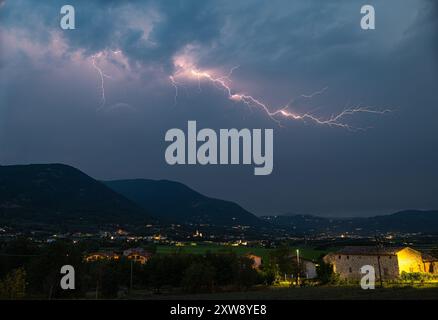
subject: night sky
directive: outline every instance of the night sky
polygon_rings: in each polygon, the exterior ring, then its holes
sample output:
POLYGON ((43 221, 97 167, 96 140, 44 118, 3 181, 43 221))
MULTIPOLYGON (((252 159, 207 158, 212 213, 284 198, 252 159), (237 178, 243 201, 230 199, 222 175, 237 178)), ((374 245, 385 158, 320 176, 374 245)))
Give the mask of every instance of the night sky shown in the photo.
POLYGON ((438 2, 433 0, 412 0, 360 1, 352 0, 310 1, 282 0, 78 1, 44 1, 2 0, 0 4, 0 164, 63 163, 74 166, 97 179, 151 178, 180 181, 209 196, 235 201, 255 214, 297 213, 330 216, 353 216, 383 214, 403 209, 437 209, 438 202, 438 2), (196 120, 199 128, 274 128, 274 170, 270 176, 253 176, 253 166, 169 166, 164 160, 166 131, 172 128, 186 129, 188 120, 196 120), (189 70, 196 70, 225 80, 235 94, 250 95, 262 102, 273 112, 290 103, 286 111, 298 115, 311 114, 319 119, 328 119, 346 109, 362 106, 374 110, 392 110, 384 113, 358 113, 341 118, 346 127, 318 123, 310 119, 270 118, 262 108, 230 98, 224 88, 204 77, 190 77, 189 70), (376 30, 365 31, 360 28, 360 7, 365 4, 374 4, 376 12, 376 30), (76 30, 60 29, 60 8, 65 4, 74 5, 76 12, 76 30))

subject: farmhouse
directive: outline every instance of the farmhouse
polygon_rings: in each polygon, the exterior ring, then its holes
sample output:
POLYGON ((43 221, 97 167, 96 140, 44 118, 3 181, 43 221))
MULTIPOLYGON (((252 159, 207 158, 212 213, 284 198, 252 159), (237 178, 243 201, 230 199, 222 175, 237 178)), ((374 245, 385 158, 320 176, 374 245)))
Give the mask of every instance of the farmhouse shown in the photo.
POLYGON ((301 272, 304 273, 305 278, 308 279, 313 279, 317 277, 316 266, 316 265, 313 261, 300 257, 298 262, 296 255, 291 257, 293 264, 297 265, 299 262, 300 267, 301 272))
POLYGON ((92 252, 86 255, 84 259, 85 259, 86 262, 90 262, 102 260, 118 260, 120 259, 120 255, 114 252, 110 251, 100 251, 98 252, 92 252))
POLYGON ((248 253, 250 254, 245 255, 245 256, 253 261, 253 266, 251 266, 255 269, 260 269, 260 268, 262 264, 262 257, 258 256, 254 254, 248 253))
POLYGON ((135 261, 133 262, 138 262, 142 264, 144 264, 148 261, 151 256, 151 253, 147 251, 142 248, 130 248, 132 249, 128 249, 123 252, 123 255, 129 259, 135 261))
POLYGON ((133 248, 122 251, 122 252, 107 251, 105 250, 96 252, 92 252, 88 254, 84 258, 86 262, 90 262, 104 260, 113 260, 117 261, 121 259, 122 256, 130 260, 144 264, 148 261, 151 256, 151 253, 147 251, 142 248, 133 248))
POLYGON ((344 248, 336 252, 330 253, 324 257, 324 262, 332 264, 334 271, 339 274, 342 279, 360 279, 363 275, 360 271, 361 267, 365 265, 372 265, 375 269, 376 275, 376 279, 389 280, 396 279, 404 272, 411 273, 416 272, 438 274, 438 262, 435 258, 408 247, 394 247, 396 248, 369 246, 353 246, 344 248))

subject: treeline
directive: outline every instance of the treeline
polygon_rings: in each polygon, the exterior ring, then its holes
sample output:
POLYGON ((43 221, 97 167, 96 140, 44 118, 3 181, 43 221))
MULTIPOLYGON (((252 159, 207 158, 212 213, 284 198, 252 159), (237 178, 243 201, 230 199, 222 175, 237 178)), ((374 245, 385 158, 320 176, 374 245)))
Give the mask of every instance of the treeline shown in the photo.
MULTIPOLYGON (((305 273, 301 266, 294 263, 292 250, 288 247, 273 250, 268 260, 263 263, 261 268, 255 269, 253 260, 245 256, 239 256, 232 252, 213 253, 209 252, 203 255, 181 253, 165 254, 154 254, 145 264, 135 263, 123 257, 118 260, 103 260, 91 262, 84 262, 84 252, 90 251, 89 244, 77 244, 67 241, 57 241, 53 243, 40 245, 26 239, 20 239, 0 245, 0 299, 14 299, 27 297, 48 299, 65 298, 114 298, 126 296, 133 289, 143 289, 157 295, 164 292, 187 293, 216 292, 226 290, 247 290, 256 285, 270 285, 276 281, 304 277, 305 273), (75 269, 75 290, 62 290, 59 282, 63 276, 60 271, 63 265, 72 265, 75 269)), ((320 263, 319 269, 323 282, 329 282, 332 272, 331 268, 320 263)), ((147 250, 155 251, 153 247, 147 250)))
POLYGON ((133 263, 124 257, 117 261, 105 260, 90 262, 85 262, 83 258, 86 250, 83 246, 69 242, 59 241, 50 244, 38 245, 26 239, 19 239, 3 244, 0 248, 0 298, 20 298, 25 296, 51 299, 58 298, 81 298, 87 296, 102 298, 116 298, 123 292, 127 293, 131 287, 135 289, 147 289, 158 294, 172 287, 185 293, 204 292, 212 292, 228 287, 238 290, 245 290, 256 284, 269 283, 269 279, 264 272, 255 270, 251 259, 231 253, 208 253, 204 255, 199 255, 178 253, 166 255, 157 254, 152 256, 146 264, 133 263), (64 265, 72 265, 75 269, 75 290, 61 290, 60 281, 63 275, 59 272, 64 265))
POLYGON ((23 238, 8 242, 0 245, 0 298, 6 299, 11 298, 31 297, 42 298, 69 297, 81 297, 81 289, 72 291, 67 295, 59 286, 61 277, 60 270, 63 265, 71 265, 75 267, 76 271, 76 282, 81 285, 81 281, 84 275, 83 271, 85 266, 83 262, 81 247, 70 243, 60 241, 50 244, 40 245, 32 241, 23 238))

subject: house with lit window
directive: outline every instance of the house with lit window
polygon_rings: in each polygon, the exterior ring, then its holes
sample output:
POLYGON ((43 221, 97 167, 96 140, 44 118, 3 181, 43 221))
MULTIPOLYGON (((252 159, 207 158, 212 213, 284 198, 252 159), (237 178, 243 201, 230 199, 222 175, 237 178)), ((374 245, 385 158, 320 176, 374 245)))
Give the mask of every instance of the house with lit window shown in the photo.
POLYGON ((438 258, 432 256, 428 254, 423 254, 423 261, 425 269, 425 272, 432 274, 438 274, 438 258))
POLYGON ((259 269, 261 267, 262 263, 262 257, 258 256, 254 254, 248 253, 250 254, 246 254, 245 256, 253 261, 253 266, 251 266, 255 269, 259 269))
POLYGON ((123 255, 127 258, 134 261, 134 262, 138 262, 142 264, 144 264, 149 260, 152 255, 151 253, 147 251, 142 248, 130 248, 132 249, 128 249, 123 252, 123 255))
POLYGON ((307 279, 313 279, 317 277, 316 267, 316 263, 314 261, 304 258, 293 255, 294 256, 291 256, 293 266, 294 265, 299 265, 304 277, 307 279))
POLYGON ((120 259, 120 255, 117 253, 110 251, 101 251, 97 252, 92 252, 87 254, 84 259, 85 259, 86 262, 91 262, 103 260, 116 260, 116 261, 120 259))
POLYGON ((324 258, 324 262, 332 265, 334 272, 338 273, 342 279, 360 279, 363 275, 361 272, 361 266, 370 265, 374 267, 376 275, 376 279, 391 280, 398 278, 403 272, 412 273, 416 272, 425 273, 438 274, 438 259, 408 247, 389 247, 367 246, 348 246, 336 252, 327 254, 324 258))

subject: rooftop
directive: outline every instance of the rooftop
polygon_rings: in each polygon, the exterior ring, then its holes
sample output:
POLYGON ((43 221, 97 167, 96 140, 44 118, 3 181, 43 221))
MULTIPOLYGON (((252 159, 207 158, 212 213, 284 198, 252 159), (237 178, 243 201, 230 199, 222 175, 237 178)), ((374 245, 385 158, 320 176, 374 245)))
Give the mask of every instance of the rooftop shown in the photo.
POLYGON ((347 246, 343 248, 336 252, 336 254, 357 255, 394 255, 398 252, 407 247, 388 247, 368 246, 347 246))

